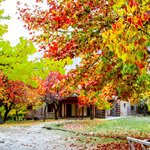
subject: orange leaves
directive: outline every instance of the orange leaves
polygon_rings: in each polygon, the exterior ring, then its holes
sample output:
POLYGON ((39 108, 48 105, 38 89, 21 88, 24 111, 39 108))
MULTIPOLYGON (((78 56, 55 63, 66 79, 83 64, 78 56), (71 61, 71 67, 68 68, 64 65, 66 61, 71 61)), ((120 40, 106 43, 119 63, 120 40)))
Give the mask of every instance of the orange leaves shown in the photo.
MULTIPOLYGON (((137 28, 139 28, 143 27, 143 24, 147 21, 149 20, 150 16, 145 8, 145 10, 144 10, 145 12, 142 12, 143 10, 139 13, 139 10, 138 3, 132 0, 130 1, 129 2, 129 7, 128 5, 125 9, 128 15, 127 14, 128 18, 127 16, 127 21, 132 24, 137 28), (130 14, 131 12, 132 14, 132 15, 130 14), (134 12, 133 10, 134 7, 134 12)), ((140 7, 142 7, 141 5, 140 7)))
POLYGON ((12 81, 7 79, 7 81, 2 83, 1 86, 2 84, 1 88, 3 89, 3 93, 0 93, 3 98, 2 100, 4 100, 6 102, 5 100, 7 100, 7 102, 18 103, 22 103, 26 101, 26 99, 24 99, 26 96, 26 92, 24 88, 25 88, 25 86, 22 82, 18 81, 12 81))
MULTIPOLYGON (((65 0, 58 4, 56 1, 48 1, 48 10, 39 9, 35 7, 35 11, 31 11, 26 9, 22 11, 22 18, 29 27, 35 31, 42 30, 41 36, 37 37, 33 37, 40 46, 41 44, 41 49, 44 49, 47 57, 52 57, 57 60, 65 58, 69 56, 71 58, 82 56, 82 61, 76 69, 70 72, 70 75, 65 82, 61 83, 61 87, 65 84, 66 93, 77 91, 79 91, 80 95, 79 99, 82 104, 95 103, 97 97, 107 101, 110 98, 114 95, 117 95, 115 86, 118 85, 123 88, 129 84, 131 84, 131 77, 136 84, 137 76, 145 71, 147 64, 143 63, 147 57, 147 50, 145 50, 148 39, 148 26, 149 16, 148 7, 146 3, 148 0, 143 1, 129 0, 128 1, 124 0, 106 1, 100 1, 92 0, 86 1, 80 0, 74 1, 68 0, 70 1, 65 0), (100 91, 102 93, 95 97, 96 91, 100 91), (87 94, 81 94, 81 90, 85 91, 87 94), (96 55, 98 51, 100 51, 100 55, 96 55), (125 76, 129 74, 129 78, 125 78, 125 76), (78 85, 82 86, 79 90, 78 85), (121 84, 124 80, 124 85, 121 84)), ((49 82, 45 81, 46 86, 43 86, 45 91, 47 87, 49 92, 52 86, 55 92, 58 88, 55 84, 58 80, 52 77, 51 81, 49 76, 49 82)), ((121 93, 125 98, 128 93, 128 88, 127 88, 121 93)))
POLYGON ((137 25, 140 27, 144 26, 143 25, 143 23, 141 19, 138 19, 137 21, 137 25))
MULTIPOLYGON (((46 46, 40 48, 49 47, 47 58, 52 56, 58 59, 64 58, 69 55, 72 58, 77 56, 86 54, 91 53, 95 50, 102 49, 107 47, 113 51, 115 51, 115 47, 112 43, 114 43, 117 47, 118 43, 122 43, 119 38, 119 37, 125 33, 128 27, 128 24, 132 24, 136 28, 143 28, 143 24, 147 21, 149 17, 148 13, 143 11, 143 4, 134 0, 130 0, 126 1, 124 0, 120 0, 112 1, 109 3, 105 1, 84 1, 78 0, 80 1, 64 1, 58 5, 55 1, 48 1, 49 10, 44 10, 35 8, 35 12, 25 13, 28 10, 21 14, 25 22, 34 30, 36 25, 36 30, 42 29, 43 33, 41 34, 45 35, 51 33, 51 36, 48 36, 43 39, 37 41, 38 44, 42 44, 46 46), (58 41, 58 47, 51 45, 50 48, 47 44, 48 38, 52 39, 52 41, 56 39, 57 36, 60 39, 63 37, 65 39, 58 41), (100 33, 103 34, 104 32, 109 30, 112 25, 112 31, 105 35, 107 40, 113 34, 112 38, 107 41, 104 36, 102 43, 100 38, 100 33), (112 6, 113 4, 116 8, 116 12, 113 11, 112 6), (110 45, 108 46, 108 42, 111 42, 110 45), (77 42, 74 45, 73 41, 77 42), (118 16, 119 12, 122 14, 118 16), (34 15, 36 17, 30 17, 34 15), (72 28, 70 31, 70 27, 72 28)), ((132 31, 130 34, 132 35, 132 31)))
POLYGON ((140 70, 144 68, 145 68, 144 62, 140 61, 135 61, 135 63, 140 70))
POLYGON ((132 22, 132 18, 130 17, 128 17, 127 20, 131 25, 132 22))
POLYGON ((89 100, 88 97, 84 96, 79 96, 78 99, 78 104, 82 106, 89 104, 89 100))
POLYGON ((63 19, 61 17, 57 16, 56 16, 51 19, 57 22, 61 21, 63 19))
POLYGON ((112 84, 114 83, 109 83, 111 84, 108 84, 105 86, 104 87, 102 90, 102 93, 100 95, 101 98, 108 100, 112 98, 112 96, 117 96, 116 87, 114 86, 117 86, 112 84))
POLYGON ((133 0, 129 0, 129 5, 132 9, 132 7, 137 7, 138 5, 138 3, 137 2, 133 0))
MULTIPOLYGON (((100 0, 99 5, 97 1, 84 1, 78 0, 80 1, 65 1, 59 4, 55 1, 48 1, 48 5, 49 9, 47 10, 40 9, 36 7, 34 11, 28 10, 28 8, 24 9, 20 9, 21 16, 29 28, 29 29, 42 31, 40 35, 47 35, 51 32, 51 35, 44 38, 41 37, 43 36, 33 36, 33 41, 37 42, 39 44, 43 43, 42 44, 41 48, 45 48, 49 47, 47 43, 48 38, 52 39, 52 42, 57 37, 62 38, 60 37, 64 37, 64 40, 60 40, 58 43, 59 47, 59 52, 56 47, 50 47, 48 51, 54 51, 54 52, 46 54, 48 58, 49 57, 53 56, 57 59, 63 58, 67 56, 69 56, 72 58, 79 55, 87 52, 86 50, 82 50, 87 46, 80 47, 80 40, 79 42, 74 44, 73 41, 76 41, 76 39, 80 39, 80 34, 78 34, 79 29, 80 30, 86 33, 88 28, 89 24, 93 18, 95 18, 94 14, 99 15, 99 13, 103 13, 104 9, 105 11, 104 15, 107 15, 107 12, 109 7, 107 6, 105 1, 101 1, 100 0), (74 28, 73 32, 71 33, 69 28, 74 28), (71 35, 72 39, 68 40, 69 39, 69 35, 71 35), (76 33, 73 37, 72 34, 73 33, 76 33), (78 45, 78 50, 77 47, 77 43, 78 45)), ((95 45, 94 43, 98 43, 98 39, 96 38, 95 42, 91 42, 88 44, 93 43, 91 47, 95 45)), ((92 24, 96 24, 95 20, 92 24)), ((86 42, 81 42, 84 43, 86 46, 86 42)), ((92 25, 92 26, 94 30, 94 26, 92 25)))
POLYGON ((149 16, 148 12, 145 12, 142 16, 142 20, 147 21, 150 19, 150 14, 149 16))
POLYGON ((143 26, 143 22, 146 20, 142 20, 141 16, 136 16, 132 17, 128 17, 127 20, 130 24, 132 24, 137 28, 138 28, 143 26))
POLYGON ((121 23, 123 22, 117 22, 114 24, 112 24, 112 27, 114 30, 119 29, 121 28, 123 24, 121 23))
POLYGON ((14 108, 19 104, 22 105, 26 106, 32 103, 34 105, 36 105, 36 101, 37 102, 39 101, 39 97, 38 94, 39 96, 37 89, 27 85, 20 81, 15 81, 9 80, 6 76, 2 76, 0 73, 0 79, 3 78, 5 78, 5 82, 3 79, 2 82, 2 83, 0 87, 0 99, 2 100, 3 104, 12 104, 14 108))
POLYGON ((58 48, 58 42, 54 41, 53 40, 51 47, 50 45, 50 50, 53 51, 51 52, 55 54, 57 52, 58 48))
MULTIPOLYGON (((97 149, 100 150, 128 150, 130 148, 128 143, 124 142, 111 142, 113 143, 101 144, 97 145, 97 149)), ((137 144, 136 145, 135 147, 140 150, 141 148, 141 146, 137 144)))
POLYGON ((11 99, 15 96, 14 95, 13 93, 10 93, 10 97, 11 99))
POLYGON ((89 95, 87 96, 83 95, 79 95, 78 98, 78 105, 81 106, 86 106, 84 105, 88 106, 91 105, 95 105, 97 103, 98 99, 99 98, 93 97, 94 98, 90 98, 90 96, 92 97, 92 95, 90 95, 91 94, 90 92, 89 95))
POLYGON ((42 80, 41 80, 38 88, 39 94, 43 96, 50 93, 54 93, 57 94, 57 92, 61 93, 63 96, 63 92, 66 92, 62 90, 64 90, 64 87, 60 87, 62 86, 60 85, 62 81, 62 85, 63 84, 65 77, 65 75, 63 75, 57 72, 50 72, 48 76, 44 81, 42 80))

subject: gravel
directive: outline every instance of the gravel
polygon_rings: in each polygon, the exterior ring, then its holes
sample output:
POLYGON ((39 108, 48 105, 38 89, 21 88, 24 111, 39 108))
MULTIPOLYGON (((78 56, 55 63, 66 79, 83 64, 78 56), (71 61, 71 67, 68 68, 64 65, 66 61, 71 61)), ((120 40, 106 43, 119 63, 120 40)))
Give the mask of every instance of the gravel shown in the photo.
POLYGON ((71 133, 60 131, 52 130, 48 130, 43 128, 45 124, 43 123, 44 124, 29 126, 31 127, 21 126, 2 127, 0 127, 0 150, 77 150, 78 148, 68 146, 73 142, 70 137, 72 136, 71 133))

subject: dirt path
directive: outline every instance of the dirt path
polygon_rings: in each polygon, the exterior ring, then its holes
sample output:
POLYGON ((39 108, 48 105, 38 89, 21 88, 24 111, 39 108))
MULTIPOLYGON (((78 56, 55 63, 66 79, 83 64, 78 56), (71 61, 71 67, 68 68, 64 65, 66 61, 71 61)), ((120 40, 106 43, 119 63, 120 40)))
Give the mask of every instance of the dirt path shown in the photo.
POLYGON ((78 148, 73 148, 69 146, 71 141, 68 140, 68 136, 69 137, 73 136, 69 133, 61 131, 48 130, 43 128, 41 128, 45 125, 43 124, 39 125, 36 125, 28 127, 19 126, 13 127, 1 127, 0 125, 0 150, 78 150, 78 148))

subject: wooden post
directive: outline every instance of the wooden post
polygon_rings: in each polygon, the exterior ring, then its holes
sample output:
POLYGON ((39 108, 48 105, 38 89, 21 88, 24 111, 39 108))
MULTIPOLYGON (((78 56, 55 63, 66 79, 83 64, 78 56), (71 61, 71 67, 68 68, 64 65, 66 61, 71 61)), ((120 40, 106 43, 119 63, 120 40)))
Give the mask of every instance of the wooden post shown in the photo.
POLYGON ((94 106, 90 105, 90 119, 93 120, 94 119, 93 112, 93 107, 94 106))
POLYGON ((64 102, 64 117, 66 117, 66 104, 64 102))
POLYGON ((75 116, 77 119, 77 104, 75 104, 75 116))
POLYGON ((147 140, 142 140, 129 137, 127 137, 128 142, 130 147, 130 150, 135 150, 135 148, 133 142, 136 143, 137 143, 141 144, 142 148, 142 150, 146 150, 149 146, 150 148, 150 142, 147 140))
POLYGON ((96 113, 95 110, 95 106, 93 106, 93 116, 94 118, 96 113))
POLYGON ((44 107, 43 105, 40 112, 41 116, 43 116, 43 107, 44 107))
POLYGON ((80 111, 78 105, 77 106, 77 117, 81 116, 80 115, 80 111))
POLYGON ((62 102, 60 105, 60 109, 59 113, 61 118, 62 118, 62 102))
POLYGON ((82 120, 84 116, 84 105, 82 108, 82 120))

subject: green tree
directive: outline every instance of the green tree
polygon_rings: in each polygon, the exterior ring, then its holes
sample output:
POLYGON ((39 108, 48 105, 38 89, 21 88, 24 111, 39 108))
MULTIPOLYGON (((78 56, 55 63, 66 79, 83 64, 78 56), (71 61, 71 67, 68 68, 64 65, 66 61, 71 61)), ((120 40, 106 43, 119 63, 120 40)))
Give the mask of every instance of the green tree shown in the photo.
MULTIPOLYGON (((0 23, 0 69, 9 79, 14 80, 19 80, 24 82, 25 83, 32 84, 30 85, 36 86, 35 80, 32 79, 35 77, 45 78, 48 75, 49 71, 57 71, 63 74, 65 73, 64 65, 65 66, 68 62, 68 64, 71 63, 71 59, 67 58, 65 59, 67 60, 59 61, 52 59, 42 58, 38 60, 35 59, 34 61, 29 61, 29 56, 30 56, 36 53, 37 51, 33 44, 30 40, 25 39, 22 37, 20 38, 20 42, 15 46, 11 46, 9 41, 7 41, 3 40, 2 35, 4 35, 7 31, 7 26, 5 25, 1 25, 0 23)), ((0 16, 2 16, 3 12, 3 10, 0 10, 0 16)))

